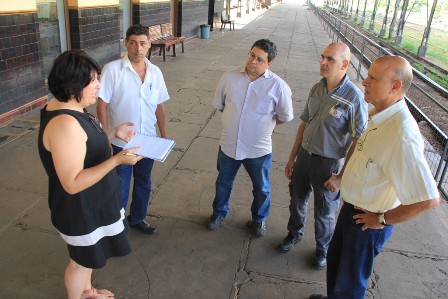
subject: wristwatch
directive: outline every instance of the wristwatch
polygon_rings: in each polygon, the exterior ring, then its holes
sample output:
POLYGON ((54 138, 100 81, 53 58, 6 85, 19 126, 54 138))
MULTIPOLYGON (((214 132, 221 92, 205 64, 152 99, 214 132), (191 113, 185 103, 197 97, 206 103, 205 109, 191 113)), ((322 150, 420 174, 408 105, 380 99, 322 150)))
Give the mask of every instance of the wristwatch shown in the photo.
POLYGON ((379 223, 385 226, 387 226, 385 218, 385 214, 383 213, 378 213, 377 215, 379 223))

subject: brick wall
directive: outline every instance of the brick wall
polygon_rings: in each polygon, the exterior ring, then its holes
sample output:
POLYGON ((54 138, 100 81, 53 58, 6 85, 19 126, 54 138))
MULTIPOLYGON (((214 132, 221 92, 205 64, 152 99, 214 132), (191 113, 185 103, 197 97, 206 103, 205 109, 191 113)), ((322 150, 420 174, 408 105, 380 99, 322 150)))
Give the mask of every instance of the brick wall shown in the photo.
POLYGON ((178 34, 184 36, 189 37, 193 36, 198 35, 199 31, 199 26, 202 24, 208 24, 209 0, 183 0, 178 2, 178 9, 179 13, 178 17, 179 19, 178 23, 182 25, 177 29, 179 30, 178 34))
POLYGON ((120 58, 120 35, 119 20, 120 14, 118 6, 116 7, 103 7, 95 8, 73 9, 69 9, 69 17, 71 37, 71 43, 72 49, 83 49, 97 61, 101 66, 113 60, 120 58))
POLYGON ((166 23, 170 23, 170 1, 146 3, 134 4, 132 6, 132 12, 134 24, 140 24, 144 25, 149 26, 156 24, 166 23))
POLYGON ((42 57, 39 40, 39 27, 37 13, 24 13, 22 14, 4 14, 0 15, 0 122, 3 122, 8 115, 16 115, 19 107, 23 110, 29 110, 35 106, 36 101, 40 101, 46 94, 45 81, 43 75, 43 66, 42 57))

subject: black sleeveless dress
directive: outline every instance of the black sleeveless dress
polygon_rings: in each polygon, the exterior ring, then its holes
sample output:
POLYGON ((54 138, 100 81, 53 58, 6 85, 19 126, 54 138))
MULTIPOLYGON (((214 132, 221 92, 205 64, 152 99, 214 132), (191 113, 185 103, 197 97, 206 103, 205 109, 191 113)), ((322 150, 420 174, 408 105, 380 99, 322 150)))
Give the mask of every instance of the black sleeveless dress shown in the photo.
POLYGON ((131 250, 126 236, 127 226, 124 210, 121 205, 120 182, 115 170, 113 170, 97 183, 90 187, 76 194, 71 195, 64 190, 55 171, 51 153, 45 149, 42 139, 45 129, 50 120, 58 115, 67 114, 75 118, 87 134, 88 138, 86 145, 86 156, 84 162, 84 168, 89 168, 97 165, 110 158, 111 152, 108 137, 96 121, 87 114, 76 111, 63 109, 64 110, 48 111, 45 106, 41 111, 41 121, 38 142, 39 155, 49 179, 48 197, 52 223, 59 232, 62 238, 67 242, 70 258, 84 267, 95 269, 103 267, 109 257, 127 255, 131 250))

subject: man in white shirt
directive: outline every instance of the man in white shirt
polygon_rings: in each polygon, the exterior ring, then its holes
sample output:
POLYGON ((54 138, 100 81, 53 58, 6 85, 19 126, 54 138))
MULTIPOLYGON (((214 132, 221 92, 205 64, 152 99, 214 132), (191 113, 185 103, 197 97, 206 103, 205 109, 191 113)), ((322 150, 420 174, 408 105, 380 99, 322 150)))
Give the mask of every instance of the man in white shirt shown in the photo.
MULTIPOLYGON (((152 64, 146 57, 151 45, 149 38, 148 27, 141 25, 133 25, 127 30, 125 44, 128 53, 122 58, 109 63, 104 67, 101 77, 101 88, 98 94, 97 114, 100 121, 105 128, 125 122, 133 122, 135 131, 149 135, 157 135, 155 125, 157 123, 161 137, 167 138, 166 129, 164 103, 169 97, 162 73, 158 67, 152 64)), ((127 165, 117 165, 117 171, 120 177, 123 206, 126 210, 130 188, 131 177, 134 176, 132 200, 130 207, 130 213, 127 218, 130 226, 146 234, 153 234, 157 228, 149 225, 145 220, 151 193, 151 172, 154 160, 145 157, 133 166, 127 165)), ((121 151, 125 144, 123 141, 113 138, 112 143, 114 154, 121 151)))
POLYGON ((222 77, 216 90, 213 102, 214 107, 222 112, 222 129, 219 148, 217 166, 219 172, 216 182, 216 193, 213 204, 213 214, 208 223, 208 229, 213 230, 218 228, 229 212, 229 202, 234 180, 242 163, 251 178, 253 185, 253 193, 254 199, 251 206, 252 218, 249 224, 252 233, 258 237, 262 236, 266 233, 265 221, 269 214, 270 204, 270 172, 272 161, 272 133, 275 126, 293 119, 293 112, 291 94, 291 90, 287 83, 269 69, 277 53, 276 45, 267 39, 262 39, 255 42, 251 48, 247 58, 245 67, 225 73, 222 77))
POLYGON ((373 62, 368 71, 368 76, 363 82, 365 89, 365 101, 372 104, 374 108, 370 111, 368 126, 360 138, 342 177, 341 190, 344 201, 329 248, 327 258, 327 296, 313 294, 310 299, 338 298, 351 299, 364 299, 368 280, 372 272, 375 258, 392 235, 393 225, 409 220, 438 205, 439 197, 437 187, 424 155, 424 143, 417 124, 407 107, 404 97, 412 82, 412 67, 404 58, 396 56, 378 58, 373 62))

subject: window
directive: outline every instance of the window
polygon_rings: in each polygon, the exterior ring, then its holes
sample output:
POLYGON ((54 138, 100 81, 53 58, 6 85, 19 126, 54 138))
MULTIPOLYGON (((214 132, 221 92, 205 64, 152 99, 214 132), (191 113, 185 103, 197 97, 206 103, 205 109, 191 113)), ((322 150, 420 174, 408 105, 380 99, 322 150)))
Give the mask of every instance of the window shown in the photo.
POLYGON ((36 0, 37 7, 40 36, 42 51, 45 77, 49 76, 48 75, 54 60, 59 54, 67 49, 65 22, 65 17, 64 0, 36 0))

